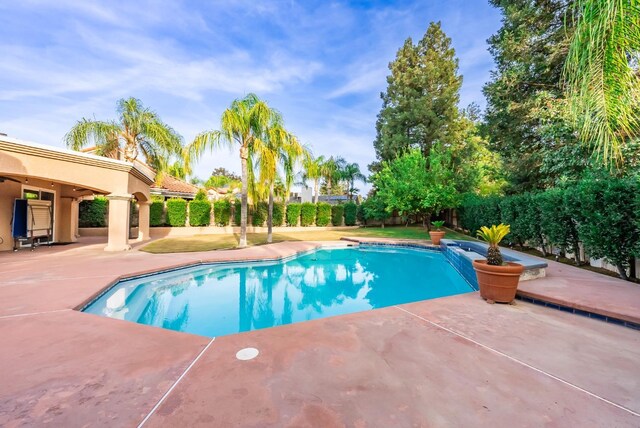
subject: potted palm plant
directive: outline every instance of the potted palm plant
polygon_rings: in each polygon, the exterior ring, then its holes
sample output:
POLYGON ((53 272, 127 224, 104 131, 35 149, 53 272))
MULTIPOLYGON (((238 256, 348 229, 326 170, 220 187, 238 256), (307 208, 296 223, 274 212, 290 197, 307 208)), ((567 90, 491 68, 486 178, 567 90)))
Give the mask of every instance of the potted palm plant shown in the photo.
POLYGON ((480 290, 481 297, 491 303, 495 302, 508 303, 514 301, 520 276, 524 269, 522 265, 511 262, 504 262, 498 245, 501 241, 510 231, 510 225, 499 224, 501 225, 483 226, 477 232, 477 236, 484 240, 489 244, 486 260, 474 260, 473 264, 476 274, 480 290))
POLYGON ((446 232, 441 230, 441 229, 444 225, 445 221, 435 221, 430 224, 436 229, 434 230, 430 230, 429 233, 433 245, 440 245, 440 241, 444 236, 446 232))

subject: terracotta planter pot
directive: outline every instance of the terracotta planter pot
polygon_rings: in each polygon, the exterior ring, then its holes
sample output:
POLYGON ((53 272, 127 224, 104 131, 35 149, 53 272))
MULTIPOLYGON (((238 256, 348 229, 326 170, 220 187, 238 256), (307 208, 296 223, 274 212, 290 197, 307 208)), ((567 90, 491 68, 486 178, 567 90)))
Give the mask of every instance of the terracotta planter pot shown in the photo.
POLYGON ((476 272, 481 297, 486 300, 503 303, 511 303, 515 298, 520 275, 524 270, 523 266, 516 263, 508 262, 507 265, 499 266, 488 265, 486 260, 473 260, 473 266, 476 272))
POLYGON ((440 245, 440 241, 443 237, 444 239, 445 232, 443 231, 429 231, 429 234, 433 245, 440 245))

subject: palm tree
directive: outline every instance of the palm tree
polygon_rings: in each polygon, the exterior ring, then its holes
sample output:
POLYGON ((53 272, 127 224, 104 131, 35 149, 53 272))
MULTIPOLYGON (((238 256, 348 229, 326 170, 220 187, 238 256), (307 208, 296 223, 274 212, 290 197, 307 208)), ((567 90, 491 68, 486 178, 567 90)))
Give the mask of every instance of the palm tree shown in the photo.
POLYGON ((314 184, 314 203, 317 204, 318 202, 319 190, 319 182, 322 177, 323 179, 323 169, 325 160, 324 156, 320 156, 315 158, 309 153, 305 157, 303 161, 303 172, 302 181, 306 184, 306 180, 313 180, 314 184))
POLYGON ((333 186, 336 183, 340 180, 342 175, 342 171, 346 164, 346 161, 341 157, 335 157, 331 156, 327 161, 323 163, 322 168, 322 176, 325 181, 328 195, 331 195, 333 186))
POLYGON ((119 117, 117 121, 97 121, 84 118, 78 121, 64 137, 67 147, 75 150, 79 150, 92 143, 96 145, 96 153, 102 156, 118 158, 121 150, 125 161, 134 162, 140 153, 145 157, 146 163, 159 172, 168 171, 171 157, 175 155, 180 156, 182 152, 182 137, 160 119, 156 113, 144 107, 141 101, 132 97, 127 99, 120 99, 117 104, 117 110, 119 117))
POLYGON ((640 60, 640 7, 637 1, 603 0, 576 0, 574 5, 576 18, 575 31, 572 37, 565 65, 564 74, 569 104, 569 111, 583 141, 594 146, 595 151, 607 165, 621 161, 621 147, 625 141, 640 134, 640 72, 637 65, 640 60))
POLYGON ((256 162, 259 172, 259 181, 261 185, 260 189, 263 197, 265 192, 268 192, 268 211, 267 222, 268 230, 267 243, 272 243, 273 212, 274 188, 278 180, 278 167, 282 167, 287 189, 293 181, 295 164, 305 153, 305 149, 300 143, 294 135, 286 131, 282 125, 282 119, 278 113, 273 118, 273 122, 267 131, 265 143, 256 150, 256 162))
POLYGON ((352 163, 350 164, 346 164, 342 170, 342 177, 347 183, 348 190, 349 194, 349 200, 353 200, 353 196, 356 190, 354 186, 355 186, 355 181, 358 180, 366 182, 366 177, 361 172, 358 163, 352 163))
POLYGON ((205 149, 212 149, 223 146, 230 147, 238 146, 241 163, 241 231, 239 247, 246 247, 247 207, 249 184, 253 185, 253 168, 252 159, 254 152, 261 151, 267 137, 268 129, 277 122, 279 114, 273 110, 255 94, 251 93, 243 98, 234 100, 229 108, 223 112, 221 120, 220 130, 206 131, 197 135, 193 142, 184 150, 185 166, 189 172, 191 163, 202 155, 205 149))

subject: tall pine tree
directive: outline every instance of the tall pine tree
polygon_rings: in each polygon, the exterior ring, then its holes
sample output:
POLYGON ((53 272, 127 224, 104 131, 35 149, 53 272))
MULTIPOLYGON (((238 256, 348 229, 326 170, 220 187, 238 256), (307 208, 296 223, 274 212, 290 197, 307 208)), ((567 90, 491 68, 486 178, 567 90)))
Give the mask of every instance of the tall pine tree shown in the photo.
POLYGON ((409 37, 398 51, 395 60, 388 65, 391 73, 387 78, 388 87, 386 92, 381 94, 383 105, 378 117, 376 127, 377 133, 374 145, 378 161, 369 167, 375 171, 379 166, 380 161, 390 161, 412 148, 419 148, 427 158, 432 146, 438 142, 447 142, 451 137, 451 129, 459 114, 457 106, 462 79, 458 72, 458 62, 451 44, 451 40, 443 31, 439 22, 430 24, 423 38, 415 46, 409 37))

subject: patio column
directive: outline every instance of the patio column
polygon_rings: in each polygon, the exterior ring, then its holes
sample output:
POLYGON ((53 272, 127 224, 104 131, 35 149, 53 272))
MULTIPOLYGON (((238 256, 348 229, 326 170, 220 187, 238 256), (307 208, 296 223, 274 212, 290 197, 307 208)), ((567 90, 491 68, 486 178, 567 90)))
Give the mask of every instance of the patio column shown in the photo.
POLYGON ((130 199, 132 199, 132 195, 124 195, 110 194, 106 196, 109 201, 108 230, 108 244, 104 251, 123 251, 131 249, 128 241, 129 231, 130 199))
POLYGON ((76 234, 77 230, 78 216, 78 203, 76 198, 63 196, 59 201, 60 204, 58 224, 57 228, 58 232, 57 241, 66 243, 71 242, 76 242, 77 238, 76 234))
POLYGON ((139 207, 138 218, 138 241, 144 241, 150 239, 150 235, 149 231, 150 225, 150 211, 151 201, 141 201, 137 203, 139 207))

